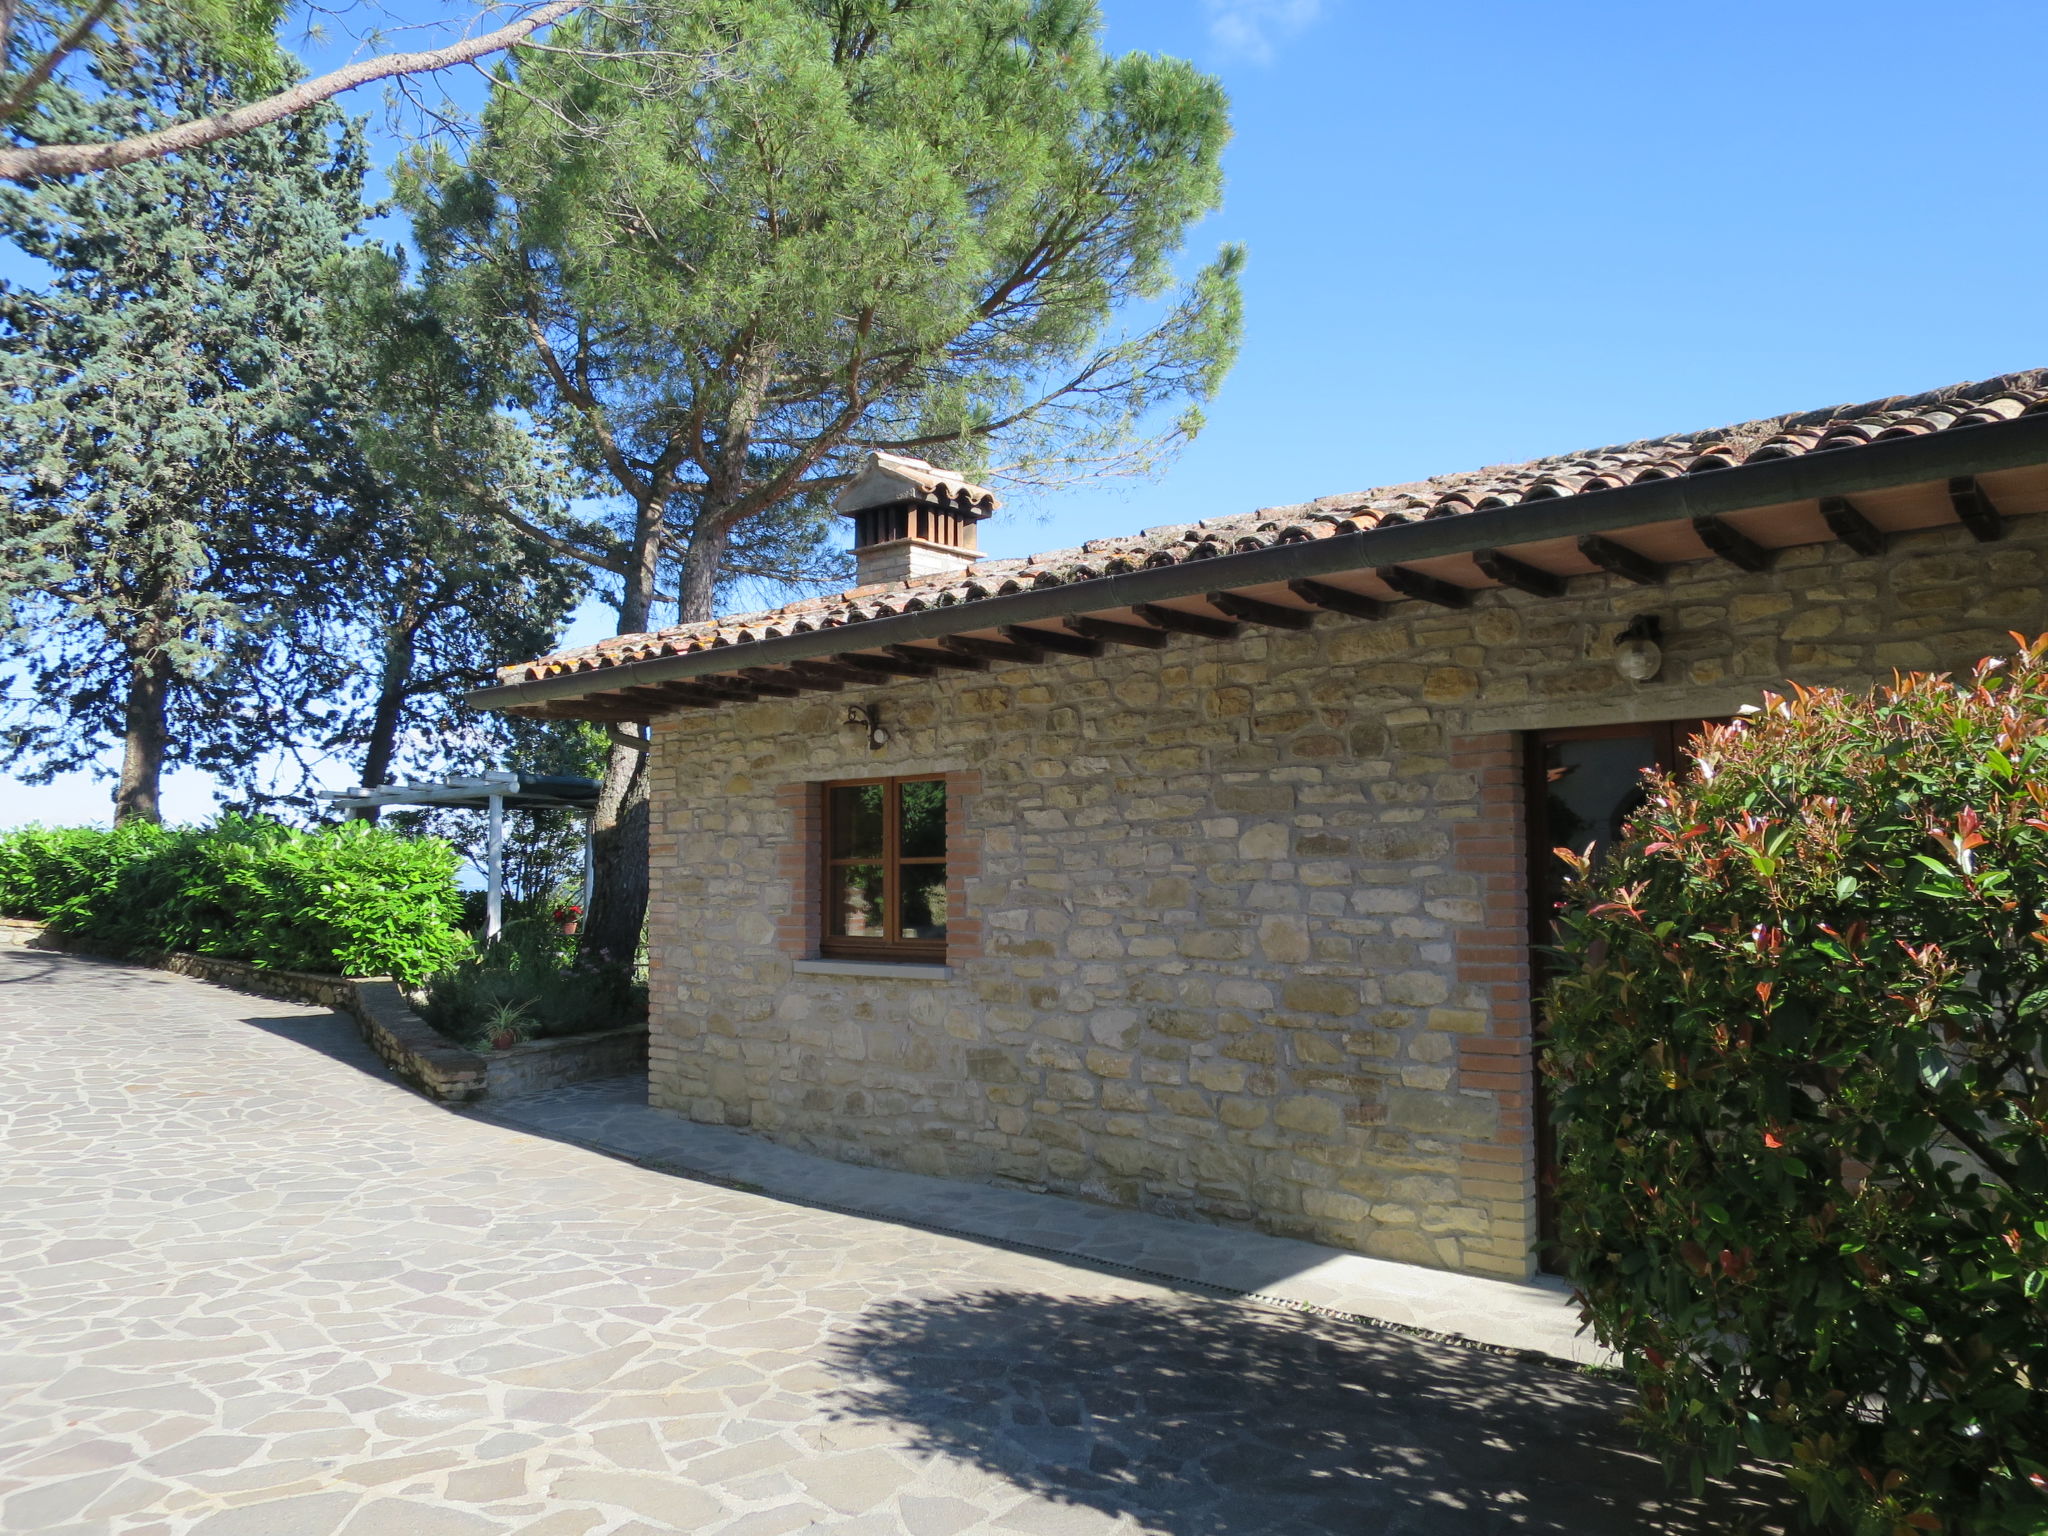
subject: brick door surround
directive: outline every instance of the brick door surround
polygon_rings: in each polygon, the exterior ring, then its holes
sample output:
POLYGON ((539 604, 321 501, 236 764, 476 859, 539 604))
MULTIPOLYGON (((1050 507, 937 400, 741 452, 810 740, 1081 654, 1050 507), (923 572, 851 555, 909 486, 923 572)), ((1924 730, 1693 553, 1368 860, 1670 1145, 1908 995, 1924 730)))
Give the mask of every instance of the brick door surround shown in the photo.
POLYGON ((1523 1277, 1535 1270, 1536 1159, 1527 822, 1523 735, 1514 731, 1456 737, 1450 745, 1453 770, 1475 775, 1475 817, 1454 827, 1453 867, 1473 880, 1481 912, 1479 920, 1458 930, 1453 962, 1458 992, 1484 1002, 1485 1030, 1460 1037, 1457 1059, 1457 1089, 1491 1098, 1495 1111, 1493 1135, 1462 1144, 1458 1187, 1465 1200, 1485 1206, 1489 1214, 1490 1241, 1470 1249, 1473 1267, 1523 1277))

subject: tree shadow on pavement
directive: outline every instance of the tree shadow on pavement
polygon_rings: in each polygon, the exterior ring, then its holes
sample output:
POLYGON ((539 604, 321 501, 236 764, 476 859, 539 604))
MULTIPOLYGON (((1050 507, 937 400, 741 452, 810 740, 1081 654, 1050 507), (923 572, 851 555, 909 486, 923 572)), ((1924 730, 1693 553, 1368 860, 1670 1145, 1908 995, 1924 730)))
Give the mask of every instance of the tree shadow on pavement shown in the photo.
POLYGON ((359 1028, 351 1017, 336 1009, 322 1014, 268 1015, 252 1012, 240 1020, 244 1024, 287 1040, 371 1075, 397 1081, 389 1068, 362 1038, 359 1028))
POLYGON ((1676 1493, 1623 1420, 1630 1393, 1612 1379, 1342 1320, 1182 1295, 1095 1298, 993 1290, 959 1296, 881 1301, 833 1341, 828 1363, 849 1383, 834 1394, 837 1412, 907 1426, 913 1450, 971 1462, 1036 1495, 1132 1519, 1144 1530, 1171 1536, 1233 1536, 1256 1532, 1328 1532, 1354 1536, 1453 1536, 1493 1532, 1570 1533, 1574 1536, 1783 1530, 1784 1486, 1762 1471, 1694 1500, 1676 1493))
POLYGON ((11 985, 40 983, 51 980, 59 975, 59 967, 53 963, 44 961, 39 968, 24 970, 17 973, 0 976, 0 985, 11 985))

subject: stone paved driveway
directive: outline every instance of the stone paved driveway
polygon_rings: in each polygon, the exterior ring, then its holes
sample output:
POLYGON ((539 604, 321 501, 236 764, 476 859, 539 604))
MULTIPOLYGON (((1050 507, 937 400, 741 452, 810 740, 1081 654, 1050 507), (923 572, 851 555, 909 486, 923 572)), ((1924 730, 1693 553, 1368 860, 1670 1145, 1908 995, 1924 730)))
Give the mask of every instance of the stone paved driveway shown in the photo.
POLYGON ((435 1108, 387 1080, 337 1015, 242 997, 164 974, 39 952, 0 951, 0 1532, 142 1536, 595 1536, 951 1533, 1624 1532, 1720 1530, 1752 1503, 1726 1490, 1706 1509, 1666 1502, 1660 1476, 1619 1427, 1620 1393, 1597 1379, 1353 1325, 1212 1300, 979 1244, 693 1183, 435 1108))

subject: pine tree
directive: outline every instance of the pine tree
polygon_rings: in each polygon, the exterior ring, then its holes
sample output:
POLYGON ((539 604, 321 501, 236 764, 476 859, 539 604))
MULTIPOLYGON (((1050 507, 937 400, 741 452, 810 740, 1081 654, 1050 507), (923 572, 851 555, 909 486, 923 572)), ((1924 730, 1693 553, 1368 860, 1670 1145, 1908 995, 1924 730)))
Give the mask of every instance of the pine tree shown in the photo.
MULTIPOLYGON (((1046 487, 1107 471, 1143 470, 1195 431, 1239 344, 1238 251, 1229 247, 1187 283, 1176 284, 1171 264, 1193 224, 1218 204, 1228 111, 1220 85, 1179 60, 1103 54, 1093 0, 656 0, 623 12, 590 12, 556 30, 569 51, 502 65, 481 135, 464 164, 440 153, 416 156, 401 193, 414 211, 429 291, 465 344, 497 372, 501 399, 550 429, 612 493, 616 523, 560 529, 556 550, 609 574, 623 633, 647 629, 665 592, 684 621, 709 617, 736 546, 766 525, 818 531, 830 494, 870 448, 906 449, 970 470, 1046 487)), ((599 817, 599 885, 587 939, 593 948, 630 953, 645 905, 644 805, 637 752, 615 752, 599 817)))
MULTIPOLYGON (((324 108, 247 135, 205 160, 165 159, 97 177, 0 191, 0 225, 49 275, 38 287, 0 286, 0 585, 9 617, 3 645, 24 685, 10 700, 0 761, 33 779, 94 762, 110 740, 123 743, 115 819, 158 819, 158 785, 165 764, 239 752, 219 716, 224 658, 299 610, 317 587, 347 573, 316 558, 324 518, 342 487, 339 391, 347 360, 334 355, 322 296, 325 277, 364 216, 360 134, 324 108)), ((95 52, 86 83, 44 90, 38 106, 46 130, 79 139, 111 137, 219 109, 231 98, 231 72, 197 40, 165 26, 138 25, 126 49, 95 52)))

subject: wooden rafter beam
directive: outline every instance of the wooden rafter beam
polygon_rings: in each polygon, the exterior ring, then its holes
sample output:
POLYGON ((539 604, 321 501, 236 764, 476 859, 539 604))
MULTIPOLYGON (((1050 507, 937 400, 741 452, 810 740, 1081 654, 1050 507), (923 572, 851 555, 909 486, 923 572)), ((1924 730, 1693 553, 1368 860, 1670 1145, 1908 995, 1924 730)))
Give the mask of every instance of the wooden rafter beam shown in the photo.
POLYGON ((905 660, 959 670, 982 671, 987 669, 987 660, 946 649, 933 649, 921 646, 893 645, 889 649, 890 653, 905 660))
POLYGON ((1315 617, 1314 611, 1288 607, 1226 591, 1208 592, 1204 600, 1223 614, 1247 623, 1293 630, 1306 630, 1312 627, 1315 617))
POLYGON ((651 712, 647 707, 634 705, 622 695, 615 694, 607 697, 572 698, 556 701, 549 701, 521 708, 521 712, 533 718, 588 720, 601 723, 636 724, 645 722, 651 712))
POLYGON ((791 669, 809 677, 834 681, 846 685, 868 686, 885 684, 893 680, 891 675, 876 669, 870 669, 843 662, 819 659, 801 661, 791 664, 791 669))
POLYGON ((1126 645, 1150 649, 1160 649, 1166 645, 1169 637, 1163 630, 1136 626, 1084 616, 1069 616, 1064 621, 1065 625, 1076 634, 1085 638, 1112 644, 1126 645))
POLYGON ((845 679, 798 665, 780 669, 753 667, 740 669, 739 675, 750 682, 791 683, 806 690, 836 691, 845 686, 845 679))
POLYGON ((719 683, 729 687, 735 687, 761 696, 795 698, 801 695, 806 685, 793 678, 769 680, 735 675, 718 679, 719 683))
POLYGON ((1241 625, 1235 621, 1153 604, 1138 604, 1133 611, 1145 622, 1165 631, 1213 639, 1232 638, 1240 632, 1241 625))
POLYGON ((1074 656, 1099 657, 1103 650, 1102 642, 1062 630, 1041 629, 1022 625, 1005 625, 1001 633, 1016 643, 1074 656))
POLYGON ((803 689, 790 679, 763 681, 732 674, 721 674, 688 679, 681 687, 702 687, 716 693, 731 695, 741 701, 749 701, 760 696, 793 698, 800 696, 803 689))
POLYGON ((1584 535, 1577 542, 1581 553, 1596 565, 1609 572, 1640 585, 1655 585, 1665 581, 1667 569, 1665 565, 1612 540, 1598 535, 1584 535))
POLYGON ((1950 503, 1958 519, 1979 542, 1994 542, 2003 538, 2006 531, 2005 518, 1972 474, 1950 478, 1948 485, 1950 503))
POLYGON ((963 635, 941 637, 938 643, 947 649, 962 655, 993 661, 1036 663, 1043 660, 1043 649, 1035 645, 963 635))
POLYGON ((753 702, 760 696, 752 686, 736 686, 723 679, 693 679, 687 682, 622 689, 621 696, 660 708, 676 706, 701 707, 711 703, 732 702, 753 702))
POLYGON ((1401 595, 1451 609, 1460 609, 1470 605, 1471 590, 1409 568, 1397 565, 1376 568, 1375 574, 1381 581, 1401 595))
POLYGON ((1889 537, 1848 500, 1841 497, 1823 497, 1818 501, 1821 515, 1837 538, 1860 555, 1869 557, 1883 555, 1889 547, 1889 537))
POLYGON ((1484 549, 1474 553, 1474 563, 1485 576, 1502 586, 1543 598, 1562 597, 1566 589, 1563 576, 1526 563, 1498 549, 1484 549))
POLYGON ((1704 515, 1693 518, 1692 524, 1695 534, 1711 553, 1745 571, 1756 573, 1768 570, 1777 559, 1777 551, 1764 547, 1718 516, 1704 515))
POLYGON ((680 690, 696 690, 730 697, 743 701, 750 701, 756 697, 761 686, 733 674, 705 674, 678 681, 667 686, 680 690))
POLYGON ((840 653, 833 660, 847 666, 904 677, 928 678, 936 675, 936 667, 929 663, 904 659, 900 656, 863 653, 840 653))
POLYGON ((1367 620, 1380 620, 1386 617, 1387 605, 1372 597, 1312 579, 1295 579, 1288 583, 1289 590, 1296 596, 1324 610, 1367 620))

